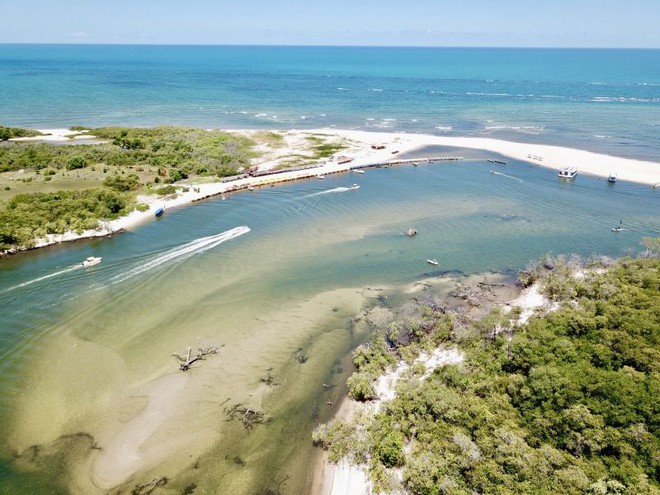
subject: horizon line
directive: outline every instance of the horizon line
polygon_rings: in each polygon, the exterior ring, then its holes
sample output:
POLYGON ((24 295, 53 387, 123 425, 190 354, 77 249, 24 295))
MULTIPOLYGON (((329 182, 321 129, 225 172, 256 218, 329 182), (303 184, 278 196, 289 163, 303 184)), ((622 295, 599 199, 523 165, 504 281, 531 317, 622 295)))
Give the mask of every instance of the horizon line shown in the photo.
POLYGON ((275 44, 253 43, 151 43, 129 42, 125 43, 97 42, 84 43, 80 42, 0 42, 0 46, 32 45, 37 46, 160 46, 179 47, 183 46, 198 47, 230 47, 297 48, 413 48, 436 49, 519 49, 542 50, 546 49, 553 50, 660 50, 660 47, 652 47, 634 46, 630 47, 618 46, 544 46, 490 45, 373 45, 349 44, 345 45, 325 44, 275 44))

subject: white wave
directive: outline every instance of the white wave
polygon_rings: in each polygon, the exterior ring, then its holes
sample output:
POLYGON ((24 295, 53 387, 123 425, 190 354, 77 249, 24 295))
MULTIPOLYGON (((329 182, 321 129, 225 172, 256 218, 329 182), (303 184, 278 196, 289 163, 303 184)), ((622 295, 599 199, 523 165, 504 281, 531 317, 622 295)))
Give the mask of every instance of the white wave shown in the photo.
POLYGON ((171 249, 144 263, 124 273, 115 276, 110 279, 110 283, 114 284, 123 282, 138 275, 156 268, 166 263, 176 260, 185 259, 213 248, 229 240, 233 239, 250 231, 249 227, 245 226, 242 226, 211 236, 201 238, 171 249))
POLYGON ((82 268, 82 264, 77 264, 62 270, 43 276, 24 282, 15 286, 9 287, 1 292, 7 292, 19 288, 31 285, 39 282, 45 280, 82 268))

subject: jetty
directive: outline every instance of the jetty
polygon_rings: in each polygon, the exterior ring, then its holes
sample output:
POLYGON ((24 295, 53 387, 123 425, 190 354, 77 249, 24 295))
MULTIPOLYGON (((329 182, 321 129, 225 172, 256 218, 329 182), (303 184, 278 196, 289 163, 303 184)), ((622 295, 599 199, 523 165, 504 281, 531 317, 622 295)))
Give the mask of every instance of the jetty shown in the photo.
POLYGON ((332 174, 344 173, 354 171, 358 172, 368 168, 386 168, 392 166, 425 163, 438 163, 453 162, 463 160, 463 156, 435 156, 433 157, 389 160, 374 162, 360 163, 332 161, 321 164, 313 164, 294 167, 282 170, 257 170, 234 176, 223 178, 219 183, 224 186, 207 194, 200 195, 191 201, 195 202, 222 194, 244 190, 253 190, 260 187, 268 186, 272 187, 275 183, 283 183, 315 178, 332 174))

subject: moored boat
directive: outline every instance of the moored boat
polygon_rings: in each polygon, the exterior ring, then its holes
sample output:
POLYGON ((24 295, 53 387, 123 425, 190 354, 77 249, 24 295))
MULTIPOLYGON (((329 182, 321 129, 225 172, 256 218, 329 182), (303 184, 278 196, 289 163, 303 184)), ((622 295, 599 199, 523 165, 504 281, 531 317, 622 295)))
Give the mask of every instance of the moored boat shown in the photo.
POLYGON ((432 265, 438 265, 438 261, 435 259, 427 259, 426 262, 432 265))
POLYGON ((561 178, 573 179, 577 175, 578 171, 576 167, 564 167, 558 172, 558 176, 561 178))
POLYGON ((611 183, 615 183, 617 178, 617 175, 613 172, 609 174, 608 178, 608 182, 611 183))
POLYGON ((155 212, 155 217, 159 217, 163 215, 164 211, 164 209, 163 207, 159 207, 155 212))
POLYGON ((83 267, 88 267, 93 266, 98 264, 102 262, 102 257, 95 257, 91 256, 87 258, 81 263, 83 267))

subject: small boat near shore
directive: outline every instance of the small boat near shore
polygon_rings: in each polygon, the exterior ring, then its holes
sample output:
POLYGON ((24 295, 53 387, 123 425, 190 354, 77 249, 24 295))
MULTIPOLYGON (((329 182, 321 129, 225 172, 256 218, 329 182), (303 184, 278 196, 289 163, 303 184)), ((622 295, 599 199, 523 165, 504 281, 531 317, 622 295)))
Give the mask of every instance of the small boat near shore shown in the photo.
POLYGON ((432 265, 438 265, 438 261, 435 259, 427 259, 426 262, 432 265))
POLYGON ((155 217, 160 217, 162 216, 164 212, 164 208, 163 207, 159 207, 155 212, 155 217))
POLYGON ((362 174, 366 173, 365 172, 364 170, 356 169, 351 170, 355 173, 362 174))
POLYGON ((505 165, 508 163, 506 162, 501 160, 493 159, 488 159, 487 161, 491 163, 493 163, 505 165))
POLYGON ((91 256, 87 258, 81 263, 83 267, 90 267, 101 263, 102 261, 102 257, 95 257, 91 256))
POLYGON ((578 172, 577 168, 575 167, 565 167, 560 170, 559 169, 558 175, 560 178, 573 179, 574 179, 578 172))
POLYGON ((617 175, 613 172, 609 174, 608 178, 608 182, 611 183, 615 183, 617 179, 617 175))

